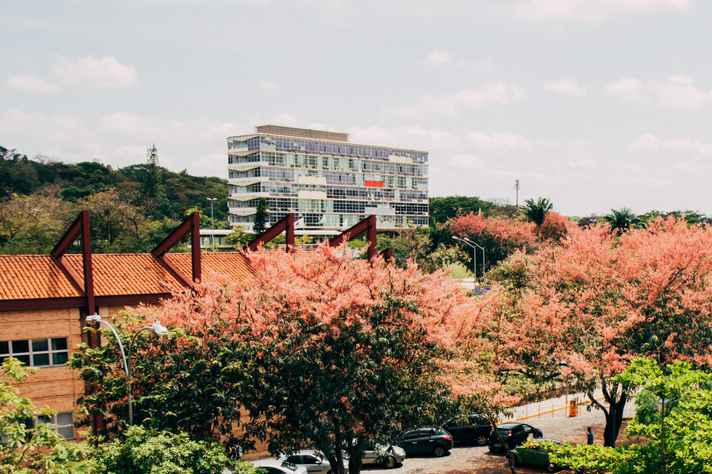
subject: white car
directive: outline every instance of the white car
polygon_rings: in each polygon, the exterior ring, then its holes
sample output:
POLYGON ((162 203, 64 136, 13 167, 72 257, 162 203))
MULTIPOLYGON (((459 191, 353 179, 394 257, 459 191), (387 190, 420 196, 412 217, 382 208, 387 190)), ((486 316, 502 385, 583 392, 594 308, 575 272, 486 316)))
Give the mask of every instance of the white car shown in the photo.
POLYGON ((362 464, 367 465, 379 465, 385 468, 391 469, 400 466, 406 458, 406 454, 404 450, 398 446, 377 444, 370 449, 365 450, 362 457, 362 464))
POLYGON ((332 472, 331 465, 321 452, 316 450, 301 450, 294 453, 281 457, 280 459, 283 463, 290 464, 305 468, 307 473, 312 474, 328 474, 332 472))
POLYGON ((258 474, 307 474, 307 470, 303 467, 279 461, 275 459, 270 458, 268 459, 264 459, 251 462, 257 469, 258 474))

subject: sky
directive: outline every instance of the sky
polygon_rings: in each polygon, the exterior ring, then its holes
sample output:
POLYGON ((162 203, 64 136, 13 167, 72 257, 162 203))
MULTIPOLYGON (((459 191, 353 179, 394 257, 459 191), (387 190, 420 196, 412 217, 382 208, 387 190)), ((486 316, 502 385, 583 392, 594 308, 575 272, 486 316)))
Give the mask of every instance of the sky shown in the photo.
POLYGON ((25 153, 68 162, 95 160, 118 167, 145 161, 147 145, 156 143, 162 166, 195 174, 227 177, 225 137, 253 131, 256 124, 269 123, 349 132, 353 142, 422 149, 430 152, 430 195, 467 195, 513 202, 515 179, 521 180, 520 199, 545 196, 564 214, 581 216, 629 206, 634 211, 691 209, 712 214, 712 60, 712 1, 706 0, 283 0, 160 0, 15 2, 3 0, 0 21, 0 144, 25 153))

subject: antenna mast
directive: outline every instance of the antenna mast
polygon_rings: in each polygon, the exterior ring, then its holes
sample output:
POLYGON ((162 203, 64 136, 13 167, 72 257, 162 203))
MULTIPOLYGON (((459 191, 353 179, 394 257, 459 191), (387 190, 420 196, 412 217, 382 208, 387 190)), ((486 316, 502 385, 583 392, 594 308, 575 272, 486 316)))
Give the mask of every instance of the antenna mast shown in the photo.
POLYGON ((159 164, 158 151, 155 143, 147 148, 147 163, 154 166, 158 166, 159 164))

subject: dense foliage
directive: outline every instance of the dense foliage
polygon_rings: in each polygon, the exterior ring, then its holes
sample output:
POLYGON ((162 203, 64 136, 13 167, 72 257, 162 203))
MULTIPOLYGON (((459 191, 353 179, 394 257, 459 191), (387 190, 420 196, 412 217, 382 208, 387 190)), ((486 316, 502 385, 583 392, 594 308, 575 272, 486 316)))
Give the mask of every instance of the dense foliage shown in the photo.
POLYGON ((604 436, 606 445, 614 445, 621 425, 623 410, 632 392, 632 385, 615 377, 626 367, 632 356, 647 355, 664 365, 682 357, 709 366, 712 348, 712 228, 688 225, 685 221, 670 220, 651 223, 647 229, 631 230, 621 236, 611 233, 608 227, 593 227, 586 230, 573 230, 560 244, 543 246, 534 254, 515 253, 490 276, 498 283, 489 294, 479 300, 485 314, 480 320, 491 322, 482 334, 493 341, 498 372, 523 374, 542 383, 570 383, 587 390, 592 402, 604 412, 607 420, 604 436), (597 387, 603 391, 600 398, 593 393, 597 387))
POLYGON ((24 381, 31 373, 17 359, 9 358, 2 364, 0 375, 0 473, 28 474, 32 473, 65 474, 76 472, 85 472, 81 466, 86 455, 84 447, 66 442, 49 424, 37 424, 34 420, 37 414, 51 414, 46 410, 38 410, 27 398, 20 396, 13 384, 24 381))
POLYGON ((699 474, 712 472, 712 374, 709 370, 693 369, 689 363, 679 362, 661 368, 653 359, 638 358, 633 360, 628 368, 618 376, 620 381, 642 390, 637 398, 651 396, 657 403, 652 417, 649 413, 637 413, 635 418, 628 427, 628 434, 638 441, 619 448, 539 442, 549 453, 550 461, 556 465, 583 470, 587 473, 641 474, 699 474))
POLYGON ((225 453, 220 445, 214 442, 193 440, 187 434, 164 431, 152 431, 135 425, 127 429, 123 438, 99 445, 95 450, 92 463, 96 473, 119 474, 127 473, 138 474, 212 474, 224 472, 228 469, 235 474, 253 474, 257 471, 249 463, 232 461, 225 453))
MULTIPOLYGON (((140 337, 130 352, 136 375, 133 383, 137 422, 154 428, 183 430, 200 439, 218 439, 232 449, 230 428, 236 425, 243 407, 242 427, 234 435, 244 440, 265 438, 268 432, 271 452, 287 452, 305 445, 321 449, 335 466, 342 466, 344 452, 349 455, 349 472, 359 473, 361 453, 372 441, 386 441, 398 431, 435 420, 442 407, 448 403, 453 385, 447 359, 455 354, 458 337, 474 324, 473 301, 441 273, 425 274, 410 266, 402 268, 378 260, 371 262, 343 255, 343 249, 320 248, 287 254, 280 250, 264 250, 250 255, 256 272, 254 280, 233 283, 216 277, 201 286, 196 294, 180 293, 160 307, 141 309, 140 314, 148 320, 156 318, 175 330, 171 337, 143 344, 140 337)), ((86 381, 98 382, 99 391, 82 399, 90 411, 113 413, 108 425, 120 432, 125 414, 126 381, 106 349, 83 349, 75 359, 86 381)), ((457 393, 464 393, 458 380, 457 393)))
POLYGON ((227 182, 221 178, 189 176, 186 172, 176 173, 154 165, 142 164, 116 169, 96 162, 85 162, 74 164, 32 160, 20 155, 16 155, 9 159, 0 159, 0 253, 45 253, 49 251, 67 225, 81 209, 91 210, 93 221, 92 230, 96 251, 146 251, 160 241, 183 217, 188 210, 199 209, 205 226, 225 228, 227 208, 227 182), (214 222, 210 216, 210 196, 218 199, 214 204, 214 222))

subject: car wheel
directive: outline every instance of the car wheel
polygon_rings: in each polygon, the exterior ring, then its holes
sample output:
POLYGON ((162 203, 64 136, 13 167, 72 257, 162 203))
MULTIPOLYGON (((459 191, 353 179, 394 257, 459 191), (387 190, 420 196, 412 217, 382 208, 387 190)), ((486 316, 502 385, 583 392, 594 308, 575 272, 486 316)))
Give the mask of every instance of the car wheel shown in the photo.
POLYGON ((476 444, 479 446, 483 446, 487 444, 488 444, 488 437, 484 436, 478 436, 476 440, 476 444))
POLYGON ((433 455, 436 457, 441 457, 445 455, 446 454, 446 450, 444 448, 440 446, 436 446, 433 451, 433 455))
POLYGON ((395 459, 391 456, 389 456, 385 459, 384 463, 384 467, 388 469, 392 469, 396 467, 397 463, 395 459))

